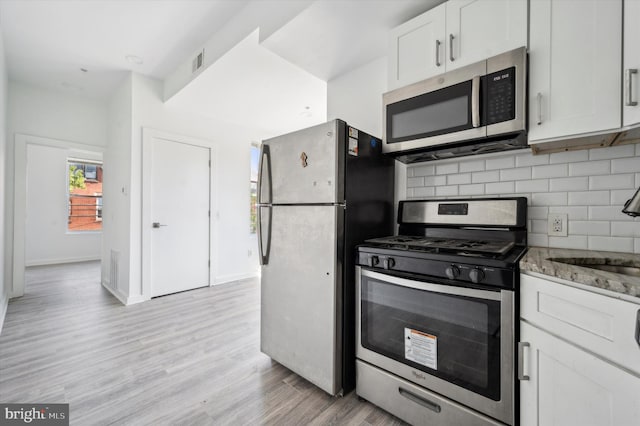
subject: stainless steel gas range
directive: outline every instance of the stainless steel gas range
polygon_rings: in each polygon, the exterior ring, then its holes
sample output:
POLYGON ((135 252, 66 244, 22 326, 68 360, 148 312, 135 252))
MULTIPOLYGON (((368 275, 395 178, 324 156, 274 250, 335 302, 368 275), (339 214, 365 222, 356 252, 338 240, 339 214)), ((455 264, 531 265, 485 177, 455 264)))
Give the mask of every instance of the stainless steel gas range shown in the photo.
POLYGON ((416 425, 514 425, 516 416, 516 394, 515 390, 516 294, 519 277, 518 262, 526 251, 526 197, 511 198, 402 201, 399 206, 399 235, 369 240, 358 247, 356 275, 357 309, 357 394, 402 419, 416 425))

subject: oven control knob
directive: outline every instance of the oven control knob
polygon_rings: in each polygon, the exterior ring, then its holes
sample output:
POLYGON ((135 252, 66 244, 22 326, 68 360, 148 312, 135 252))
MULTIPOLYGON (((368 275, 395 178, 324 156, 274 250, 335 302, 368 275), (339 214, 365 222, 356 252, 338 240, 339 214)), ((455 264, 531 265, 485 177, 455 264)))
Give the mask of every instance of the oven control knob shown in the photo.
POLYGON ((480 269, 478 268, 474 268, 469 272, 469 276, 470 280, 474 283, 478 283, 482 281, 483 280, 485 276, 484 272, 480 269))
POLYGON ((457 266, 453 265, 449 266, 451 267, 446 268, 445 273, 448 278, 452 280, 457 278, 460 274, 460 270, 457 266))
POLYGON ((392 269, 395 265, 395 260, 392 258, 387 258, 383 260, 383 265, 384 269, 392 269))
POLYGON ((378 265, 379 265, 379 257, 375 255, 374 255, 370 257, 369 258, 369 265, 370 267, 374 267, 378 265))

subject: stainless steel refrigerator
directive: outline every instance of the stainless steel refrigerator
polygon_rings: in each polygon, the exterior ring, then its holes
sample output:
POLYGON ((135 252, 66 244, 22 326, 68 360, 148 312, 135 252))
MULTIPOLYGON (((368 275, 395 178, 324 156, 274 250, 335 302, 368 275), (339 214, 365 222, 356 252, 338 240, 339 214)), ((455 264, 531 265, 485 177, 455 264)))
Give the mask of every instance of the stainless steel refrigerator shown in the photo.
POLYGON ((263 141, 261 149, 258 183, 258 235, 261 265, 261 350, 273 359, 332 395, 350 392, 355 386, 355 246, 368 238, 393 235, 394 160, 381 154, 381 140, 351 127, 341 120, 334 121, 263 141))

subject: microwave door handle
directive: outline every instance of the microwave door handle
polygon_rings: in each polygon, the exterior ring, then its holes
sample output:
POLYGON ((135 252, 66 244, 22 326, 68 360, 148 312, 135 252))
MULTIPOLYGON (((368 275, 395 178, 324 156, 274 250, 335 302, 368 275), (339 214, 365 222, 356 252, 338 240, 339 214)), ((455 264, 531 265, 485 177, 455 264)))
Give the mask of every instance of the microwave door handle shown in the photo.
POLYGON ((475 129, 480 126, 480 76, 475 76, 472 80, 472 91, 471 95, 472 111, 472 125, 475 129))

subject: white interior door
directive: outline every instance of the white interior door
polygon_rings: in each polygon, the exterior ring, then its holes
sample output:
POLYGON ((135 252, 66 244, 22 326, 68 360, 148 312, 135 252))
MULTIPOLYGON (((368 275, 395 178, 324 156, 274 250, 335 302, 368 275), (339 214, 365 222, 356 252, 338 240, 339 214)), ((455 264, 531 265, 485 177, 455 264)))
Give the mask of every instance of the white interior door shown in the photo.
POLYGON ((159 296, 209 285, 210 235, 210 162, 211 152, 210 148, 192 145, 164 139, 154 138, 152 142, 151 155, 151 184, 150 205, 151 215, 150 264, 151 296, 159 296))

